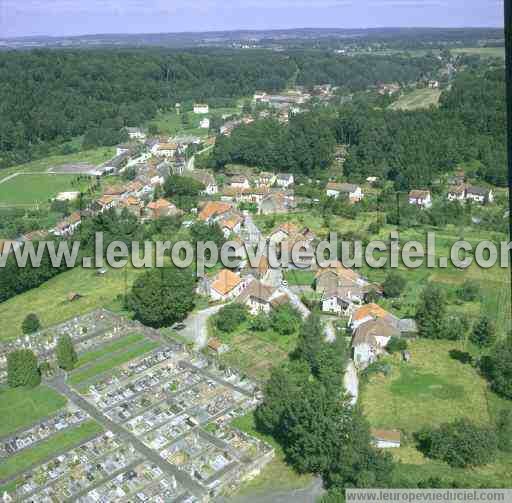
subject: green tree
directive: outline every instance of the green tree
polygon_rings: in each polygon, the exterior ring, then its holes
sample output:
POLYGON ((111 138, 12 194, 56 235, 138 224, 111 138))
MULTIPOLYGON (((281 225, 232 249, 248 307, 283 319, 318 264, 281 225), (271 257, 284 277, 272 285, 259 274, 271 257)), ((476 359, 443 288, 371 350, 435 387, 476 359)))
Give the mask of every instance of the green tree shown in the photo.
POLYGON ((189 210, 197 206, 200 192, 204 190, 204 185, 192 178, 185 176, 171 175, 165 180, 164 187, 163 186, 165 195, 167 197, 178 207, 185 210, 189 210))
POLYGON ((127 306, 134 312, 135 318, 144 324, 156 328, 170 326, 177 322, 184 320, 188 313, 193 309, 195 301, 195 280, 191 270, 168 267, 149 271, 139 276, 135 281, 127 300, 127 306))
POLYGON ((502 409, 498 415, 496 428, 498 437, 499 445, 500 450, 507 452, 512 452, 512 410, 508 409, 502 409))
POLYGON ((39 371, 37 358, 31 350, 25 349, 19 349, 8 354, 7 359, 7 381, 9 386, 14 388, 15 387, 25 386, 32 387, 39 385, 41 378, 39 371))
POLYGON ((289 303, 280 305, 272 310, 270 316, 270 324, 273 330, 282 335, 290 335, 296 332, 300 327, 302 319, 300 313, 289 303))
POLYGON ((442 424, 438 429, 424 430, 418 433, 419 447, 427 456, 444 461, 451 466, 463 468, 470 466, 477 466, 487 464, 495 459, 498 449, 498 441, 496 433, 490 428, 477 425, 466 419, 460 419, 454 422, 442 424))
POLYGON ((512 336, 510 335, 503 341, 498 343, 493 349, 490 354, 481 358, 479 366, 482 372, 491 383, 491 387, 496 393, 509 399, 512 399, 512 336))
POLYGON ((399 337, 392 336, 391 338, 386 346, 386 350, 391 353, 394 353, 407 350, 408 345, 406 339, 399 337))
POLYGON ((57 362, 60 368, 70 372, 74 367, 78 359, 71 337, 66 334, 64 334, 59 337, 56 348, 57 362))
POLYGON ((41 327, 39 319, 37 315, 33 313, 29 313, 25 318, 22 323, 22 332, 25 334, 31 334, 38 331, 41 327))
POLYGON ((229 333, 235 330, 248 319, 248 310, 243 304, 233 303, 225 306, 219 311, 215 319, 215 324, 218 329, 224 332, 229 333))
POLYGON ((480 347, 486 347, 490 346, 494 343, 496 336, 495 329, 494 325, 488 317, 484 315, 478 320, 473 328, 470 338, 472 342, 476 345, 480 347))
POLYGON ((405 288, 407 283, 406 279, 402 275, 396 271, 392 270, 388 274, 383 284, 384 295, 389 298, 395 298, 400 296, 405 288))
POLYGON ((416 317, 419 333, 422 337, 434 339, 440 339, 444 337, 445 322, 446 316, 446 297, 443 291, 437 286, 430 283, 423 290, 418 301, 416 313, 416 317))
POLYGON ((307 362, 312 372, 318 374, 320 368, 319 357, 322 347, 322 343, 325 337, 323 324, 320 316, 318 312, 312 312, 305 321, 300 329, 297 346, 293 356, 307 362))
POLYGON ((250 324, 251 330, 258 332, 264 332, 270 329, 270 320, 268 314, 261 312, 254 316, 251 320, 250 324))

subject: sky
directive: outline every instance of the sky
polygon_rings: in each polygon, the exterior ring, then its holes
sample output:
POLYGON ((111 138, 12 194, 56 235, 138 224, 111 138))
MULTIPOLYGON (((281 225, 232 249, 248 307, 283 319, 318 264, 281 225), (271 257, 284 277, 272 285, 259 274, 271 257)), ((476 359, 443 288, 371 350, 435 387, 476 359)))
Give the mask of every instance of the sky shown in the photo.
POLYGON ((47 35, 56 36, 107 33, 151 33, 248 29, 276 29, 310 27, 315 28, 422 27, 503 27, 503 0, 0 0, 0 37, 33 36, 47 35))

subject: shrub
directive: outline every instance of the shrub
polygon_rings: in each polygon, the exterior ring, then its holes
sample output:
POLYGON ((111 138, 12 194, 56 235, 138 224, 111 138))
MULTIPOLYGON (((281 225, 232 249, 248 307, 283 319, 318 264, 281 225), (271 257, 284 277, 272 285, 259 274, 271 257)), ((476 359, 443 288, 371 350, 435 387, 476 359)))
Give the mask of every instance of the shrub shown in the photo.
POLYGON ((383 291, 385 296, 389 298, 394 298, 399 297, 405 288, 407 283, 406 279, 399 273, 395 271, 390 271, 387 276, 383 284, 383 291))
POLYGON ((482 372, 486 378, 490 381, 492 389, 498 394, 508 399, 512 399, 512 336, 509 336, 506 340, 496 345, 491 354, 482 358, 479 365, 482 372))
POLYGON ((471 302, 477 300, 480 294, 480 286, 478 282, 474 280, 465 280, 463 284, 457 292, 460 299, 466 302, 471 302))
POLYGON ((270 319, 268 315, 262 312, 256 316, 252 318, 250 324, 251 330, 259 332, 263 332, 267 331, 270 327, 270 319))
POLYGON ((282 335, 289 335, 297 331, 300 326, 302 319, 300 313, 289 303, 278 306, 272 311, 270 317, 270 323, 273 330, 282 335))
POLYGON ((391 353, 394 353, 406 350, 408 346, 407 342, 405 339, 398 337, 391 337, 391 338, 386 347, 386 350, 391 353))

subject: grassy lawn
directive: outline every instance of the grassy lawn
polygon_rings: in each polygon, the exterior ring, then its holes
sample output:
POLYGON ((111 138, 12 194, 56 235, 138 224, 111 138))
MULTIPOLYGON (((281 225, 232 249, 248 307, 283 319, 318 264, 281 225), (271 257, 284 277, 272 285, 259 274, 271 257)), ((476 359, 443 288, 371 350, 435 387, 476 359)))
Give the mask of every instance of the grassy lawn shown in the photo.
POLYGON ((0 436, 4 436, 20 429, 25 428, 37 421, 56 412, 66 405, 67 401, 64 397, 49 388, 42 385, 32 389, 2 387, 0 391, 0 416, 2 420, 0 423, 0 436))
POLYGON ((77 178, 73 175, 37 174, 39 175, 27 174, 23 174, 11 179, 4 183, 0 184, 0 204, 12 204, 18 206, 39 203, 46 203, 60 192, 73 190, 78 191, 86 189, 88 185, 86 181, 81 182, 78 186, 71 183, 77 178))
POLYGON ((276 491, 291 491, 305 488, 314 481, 312 475, 300 475, 285 463, 284 458, 284 454, 280 446, 272 437, 262 434, 256 430, 253 412, 234 420, 231 424, 238 429, 262 440, 272 446, 275 450, 275 457, 262 471, 259 476, 254 479, 243 484, 236 495, 252 495, 276 491))
POLYGON ((114 147, 101 147, 67 155, 53 155, 38 160, 8 168, 0 171, 0 181, 5 177, 17 172, 42 172, 46 171, 50 168, 72 163, 84 162, 96 165, 100 164, 108 160, 114 156, 116 151, 114 147))
POLYGON ((12 456, 0 463, 0 479, 5 479, 13 476, 21 472, 38 463, 42 462, 53 455, 71 448, 90 438, 92 438, 104 430, 97 422, 91 420, 77 426, 55 434, 48 439, 30 448, 12 456))
POLYGON ((425 108, 428 108, 433 105, 437 107, 441 94, 441 90, 435 89, 430 89, 419 89, 401 96, 397 101, 390 105, 389 109, 396 110, 413 110, 425 108))
POLYGON ((80 356, 76 365, 75 368, 79 368, 104 356, 109 354, 135 345, 145 340, 144 336, 140 334, 129 334, 111 343, 102 346, 98 349, 86 352, 80 356))
POLYGON ((437 425, 462 417, 467 417, 478 422, 486 423, 490 421, 490 415, 487 404, 487 383, 472 366, 462 364, 449 357, 449 351, 453 349, 464 349, 460 343, 445 341, 416 340, 409 343, 412 359, 410 363, 401 363, 399 355, 389 356, 382 360, 391 363, 392 370, 389 376, 372 375, 362 388, 361 401, 364 411, 372 426, 388 429, 396 428, 408 433, 415 432, 425 426, 437 425))
MULTIPOLYGON (((0 304, 0 318, 2 322, 2 330, 0 338, 4 340, 22 336, 21 323, 28 312, 36 313, 41 321, 43 327, 51 326, 100 307, 104 307, 118 311, 122 310, 121 302, 115 299, 119 295, 125 294, 125 274, 124 269, 111 269, 103 276, 97 276, 94 270, 78 267, 58 275, 36 288, 19 295, 0 304), (78 292, 83 297, 73 302, 69 302, 67 297, 70 292, 78 292)), ((126 285, 129 290, 135 278, 142 270, 127 267, 126 278, 126 285)))
POLYGON ((284 272, 284 278, 290 286, 311 286, 315 279, 315 273, 311 271, 292 270, 284 272))
POLYGON ((143 355, 155 349, 160 345, 156 342, 147 340, 139 344, 130 347, 124 352, 108 357, 102 359, 96 364, 81 370, 74 371, 68 381, 72 385, 77 385, 98 375, 108 371, 131 360, 143 355))

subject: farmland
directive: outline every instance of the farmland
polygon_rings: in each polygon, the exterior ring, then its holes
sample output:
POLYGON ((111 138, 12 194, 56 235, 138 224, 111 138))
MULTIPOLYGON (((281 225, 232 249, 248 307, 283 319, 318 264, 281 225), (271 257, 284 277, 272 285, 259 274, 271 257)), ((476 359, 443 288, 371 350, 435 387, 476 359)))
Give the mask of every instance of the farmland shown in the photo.
POLYGON ((441 95, 441 91, 436 89, 418 89, 411 92, 408 92, 402 96, 395 102, 391 104, 389 108, 393 110, 415 110, 424 108, 428 108, 431 106, 437 106, 441 95))

